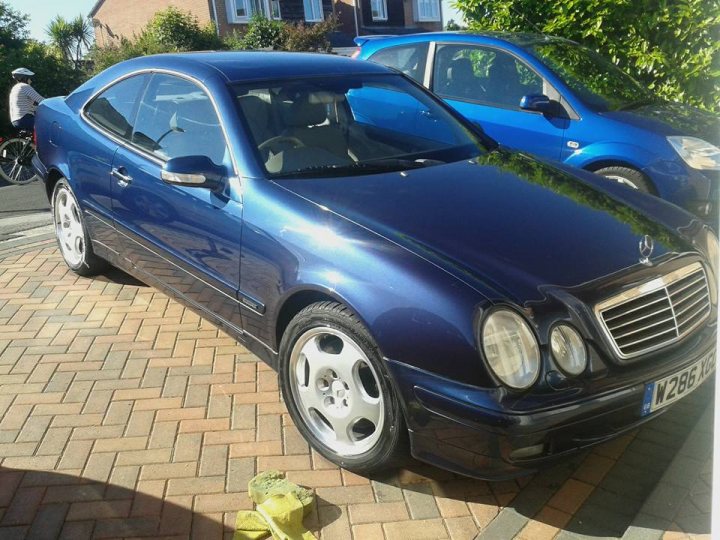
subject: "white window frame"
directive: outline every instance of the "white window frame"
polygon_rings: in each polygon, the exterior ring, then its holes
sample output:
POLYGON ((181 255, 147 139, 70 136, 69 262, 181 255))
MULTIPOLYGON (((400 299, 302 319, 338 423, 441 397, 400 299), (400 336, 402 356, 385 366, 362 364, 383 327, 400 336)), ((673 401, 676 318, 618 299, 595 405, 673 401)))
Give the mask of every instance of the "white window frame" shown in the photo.
POLYGON ((323 0, 303 0, 303 4, 304 10, 305 21, 310 22, 322 22, 324 19, 323 4, 323 0))
POLYGON ((436 22, 441 20, 440 5, 440 0, 415 0, 415 11, 416 15, 415 20, 419 22, 436 22))
POLYGON ((268 0, 226 0, 227 14, 229 23, 248 23, 256 11, 259 6, 263 15, 270 19, 281 19, 279 1, 276 3, 277 7, 277 17, 273 12, 275 2, 268 0), (244 17, 237 14, 238 7, 243 7, 246 14, 244 17))
POLYGON ((370 0, 370 9, 373 22, 374 21, 388 21, 387 10, 387 5, 386 0, 370 0))

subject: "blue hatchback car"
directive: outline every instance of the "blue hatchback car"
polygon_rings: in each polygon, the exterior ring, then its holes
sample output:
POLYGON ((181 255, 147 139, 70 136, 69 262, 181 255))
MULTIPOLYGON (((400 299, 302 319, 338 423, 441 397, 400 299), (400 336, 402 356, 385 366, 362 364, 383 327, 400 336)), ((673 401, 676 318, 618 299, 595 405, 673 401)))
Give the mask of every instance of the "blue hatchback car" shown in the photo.
POLYGON ((359 56, 398 69, 433 91, 470 120, 478 122, 488 134, 506 146, 597 173, 630 186, 659 196, 683 207, 715 224, 720 180, 720 123, 716 116, 686 105, 660 101, 609 61, 591 50, 571 41, 537 34, 442 32, 379 38, 361 37, 355 40, 361 47, 359 56))
POLYGON ((405 456, 407 446, 419 458, 462 473, 485 478, 502 478, 531 471, 544 463, 615 436, 665 412, 714 373, 717 318, 718 239, 706 225, 678 207, 564 165, 553 166, 502 149, 446 104, 401 74, 377 64, 326 55, 255 52, 148 56, 121 63, 94 77, 65 98, 47 99, 40 106, 36 118, 37 156, 33 163, 47 185, 60 252, 71 270, 88 277, 113 264, 168 293, 224 329, 276 369, 292 421, 315 449, 333 462, 363 474, 379 470, 405 456), (377 106, 391 101, 403 107, 377 106))

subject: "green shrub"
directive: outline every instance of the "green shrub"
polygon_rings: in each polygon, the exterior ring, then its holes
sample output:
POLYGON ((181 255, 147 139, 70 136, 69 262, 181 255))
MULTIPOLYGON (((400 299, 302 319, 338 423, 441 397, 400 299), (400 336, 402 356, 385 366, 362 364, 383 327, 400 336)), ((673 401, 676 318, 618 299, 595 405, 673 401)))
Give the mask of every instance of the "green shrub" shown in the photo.
POLYGON ((301 51, 314 52, 318 51, 327 52, 331 51, 331 45, 329 39, 329 34, 338 28, 338 22, 332 15, 323 21, 309 25, 302 23, 292 24, 287 26, 285 43, 284 49, 290 51, 301 51))
POLYGON ((226 48, 233 50, 261 50, 265 49, 295 51, 329 51, 331 47, 329 40, 329 34, 337 28, 337 22, 335 18, 331 17, 319 23, 309 24, 300 23, 294 24, 276 20, 271 20, 256 14, 251 20, 244 34, 234 33, 224 39, 226 48))
POLYGON ((170 50, 184 51, 195 50, 207 50, 219 48, 223 44, 217 36, 215 27, 211 22, 204 27, 200 26, 197 18, 189 12, 185 12, 171 6, 164 10, 157 12, 145 28, 144 32, 161 45, 166 47, 170 50))
POLYGON ((93 66, 93 72, 97 73, 121 61, 145 55, 196 50, 206 50, 224 48, 224 44, 216 35, 215 27, 211 24, 201 28, 196 17, 189 13, 170 7, 165 10, 157 12, 151 21, 136 35, 131 38, 121 38, 118 43, 92 49, 90 56, 93 66))
MULTIPOLYGON (((269 49, 273 49, 278 50, 283 48, 285 38, 286 24, 281 21, 268 19, 256 13, 251 19, 245 32, 237 42, 238 49, 256 50, 269 49)), ((225 44, 228 45, 228 40, 225 44)))
POLYGON ((565 0, 558 2, 543 0, 456 0, 455 6, 464 13, 470 28, 474 30, 489 30, 541 32, 574 40, 595 50, 612 61, 662 98, 684 102, 720 113, 720 0, 618 0, 611 2, 604 0, 565 0))

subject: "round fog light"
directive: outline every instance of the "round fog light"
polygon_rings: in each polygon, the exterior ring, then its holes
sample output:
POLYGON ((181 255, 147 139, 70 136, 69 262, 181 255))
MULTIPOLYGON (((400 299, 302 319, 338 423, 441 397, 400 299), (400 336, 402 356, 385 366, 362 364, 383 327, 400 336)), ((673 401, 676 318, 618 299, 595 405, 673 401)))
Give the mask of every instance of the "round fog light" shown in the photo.
POLYGON ((567 325, 558 325, 551 331, 551 348, 553 356, 559 367, 568 375, 578 375, 584 371, 587 365, 587 352, 582 338, 578 332, 573 328, 567 325))

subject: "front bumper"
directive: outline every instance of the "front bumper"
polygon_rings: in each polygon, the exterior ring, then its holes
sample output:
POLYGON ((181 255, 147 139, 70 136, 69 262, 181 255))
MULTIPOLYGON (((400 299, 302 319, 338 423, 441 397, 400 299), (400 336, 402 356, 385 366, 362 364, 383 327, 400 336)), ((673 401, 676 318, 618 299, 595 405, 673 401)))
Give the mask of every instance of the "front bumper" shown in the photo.
MULTIPOLYGON (((692 351, 685 351, 683 361, 646 375, 642 379, 611 391, 569 401, 559 406, 543 408, 519 414, 502 407, 494 394, 499 392, 495 389, 484 389, 458 383, 392 360, 387 361, 396 386, 402 397, 409 429, 412 454, 418 459, 461 474, 487 480, 500 480, 529 474, 541 466, 568 455, 617 437, 666 412, 672 405, 645 416, 641 412, 646 384, 681 370, 709 353, 715 345, 713 339, 702 339, 692 351)), ((709 379, 704 385, 712 384, 709 379)))

